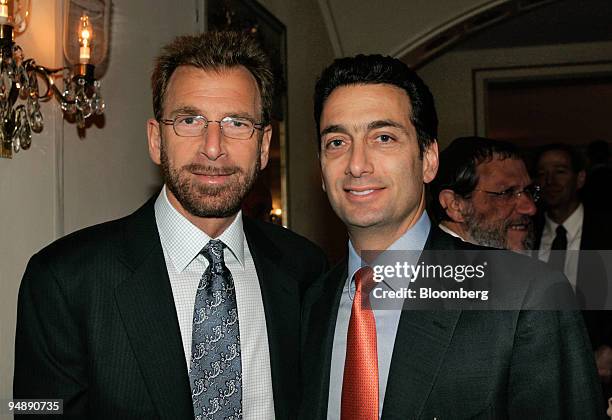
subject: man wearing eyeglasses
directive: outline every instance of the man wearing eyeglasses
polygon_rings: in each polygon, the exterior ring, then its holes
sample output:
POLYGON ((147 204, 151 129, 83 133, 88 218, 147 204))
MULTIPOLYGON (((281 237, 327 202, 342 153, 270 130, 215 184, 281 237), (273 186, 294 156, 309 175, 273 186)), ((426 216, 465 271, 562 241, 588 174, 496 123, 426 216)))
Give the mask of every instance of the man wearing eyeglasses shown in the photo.
POLYGON ((272 73, 265 55, 253 39, 242 33, 216 32, 180 37, 164 48, 157 60, 152 78, 154 118, 146 123, 150 158, 161 167, 165 183, 161 192, 133 214, 125 218, 80 231, 56 242, 32 257, 20 288, 16 344, 14 398, 62 398, 64 413, 85 418, 242 419, 285 419, 294 417, 299 399, 299 328, 302 291, 326 269, 326 259, 318 247, 284 228, 243 217, 240 204, 267 163, 271 136, 272 73))
POLYGON ((538 187, 532 184, 525 165, 516 146, 508 142, 478 137, 462 137, 454 140, 440 155, 440 165, 437 177, 431 184, 431 196, 430 209, 442 230, 465 241, 489 247, 519 251, 532 249, 534 241, 534 231, 532 219, 536 212, 535 202, 538 198, 538 187))

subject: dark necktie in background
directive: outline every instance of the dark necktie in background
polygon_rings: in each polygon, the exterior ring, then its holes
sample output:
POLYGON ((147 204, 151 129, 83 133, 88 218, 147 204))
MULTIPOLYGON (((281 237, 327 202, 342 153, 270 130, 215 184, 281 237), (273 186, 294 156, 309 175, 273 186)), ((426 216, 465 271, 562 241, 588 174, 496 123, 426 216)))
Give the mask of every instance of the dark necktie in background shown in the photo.
POLYGON ((557 271, 564 272, 564 268, 566 255, 567 245, 567 232, 563 225, 559 224, 556 229, 556 234, 551 246, 551 253, 548 262, 552 269, 557 271))
POLYGON ((206 419, 242 418, 242 380, 237 303, 233 278, 224 261, 223 252, 224 244, 219 240, 211 240, 200 253, 210 262, 198 285, 195 301, 193 321, 191 367, 189 373, 195 417, 206 419))
POLYGON ((356 289, 351 312, 347 337, 346 354, 341 401, 341 420, 378 420, 379 398, 379 387, 376 326, 374 315, 371 308, 368 295, 374 285, 373 276, 373 271, 371 267, 363 267, 356 272, 354 277, 356 289))

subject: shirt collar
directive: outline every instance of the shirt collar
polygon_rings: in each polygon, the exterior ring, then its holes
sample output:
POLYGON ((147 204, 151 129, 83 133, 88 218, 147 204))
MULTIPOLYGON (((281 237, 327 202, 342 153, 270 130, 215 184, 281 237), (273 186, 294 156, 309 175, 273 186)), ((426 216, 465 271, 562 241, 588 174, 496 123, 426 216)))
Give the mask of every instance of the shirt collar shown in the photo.
MULTIPOLYGON (((574 211, 562 224, 566 231, 568 240, 570 240, 576 236, 580 232, 584 215, 584 208, 581 202, 578 207, 574 211)), ((555 232, 558 224, 548 217, 548 214, 545 214, 545 229, 550 232, 555 232)))
MULTIPOLYGON (((193 224, 177 211, 168 200, 166 192, 166 186, 164 186, 155 203, 155 216, 161 242, 176 270, 181 273, 199 254, 204 247, 212 238, 193 224)), ((239 211, 230 226, 217 238, 223 242, 237 261, 244 267, 244 236, 242 216, 241 211, 239 211)))
POLYGON ((454 237, 458 238, 464 242, 466 242, 460 235, 444 224, 441 223, 437 225, 441 230, 450 235, 454 237))
MULTIPOLYGON (((387 248, 387 250, 404 251, 420 251, 423 249, 430 231, 431 223, 426 211, 424 211, 418 221, 399 238, 387 248)), ((350 240, 349 241, 349 260, 348 267, 349 279, 352 279, 356 271, 363 266, 362 260, 354 248, 350 240)))

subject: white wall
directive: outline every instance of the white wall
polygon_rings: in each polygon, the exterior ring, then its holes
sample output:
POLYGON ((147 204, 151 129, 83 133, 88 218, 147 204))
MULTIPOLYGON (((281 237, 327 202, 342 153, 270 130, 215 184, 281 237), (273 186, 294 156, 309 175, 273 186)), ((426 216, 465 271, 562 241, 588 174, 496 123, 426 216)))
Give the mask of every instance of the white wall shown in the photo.
MULTIPOLYGON (((184 2, 190 7, 177 7, 172 2, 143 0, 113 0, 112 29, 109 66, 102 80, 107 107, 104 128, 90 126, 83 140, 78 137, 75 125, 63 121, 55 102, 43 105, 45 128, 41 134, 34 136, 32 149, 20 152, 12 160, 0 159, 0 338, 0 399, 11 397, 15 318, 18 286, 28 259, 36 251, 64 233, 127 214, 142 204, 160 182, 156 168, 149 160, 146 147, 145 122, 152 114, 149 81, 152 60, 161 46, 179 34, 196 31, 195 2, 184 2)), ((61 44, 62 24, 62 2, 58 0, 32 0, 31 23, 25 34, 17 38, 27 57, 34 57, 41 64, 51 67, 63 65, 61 44)))
MULTIPOLYGON (((0 342, 0 400, 11 396, 16 305, 19 282, 29 256, 57 236, 58 221, 61 217, 57 210, 59 197, 57 193, 58 178, 56 172, 57 149, 56 144, 57 134, 61 132, 62 124, 60 114, 52 104, 42 104, 42 110, 45 121, 44 131, 38 135, 34 135, 31 149, 14 155, 13 159, 0 159, 0 342)), ((29 30, 17 38, 27 57, 35 57, 39 63, 51 67, 60 66, 61 43, 55 43, 56 25, 61 24, 61 16, 58 12, 56 1, 34 1, 29 30)))
MULTIPOLYGON (((537 75, 552 71, 557 66, 579 65, 601 61, 609 61, 612 56, 612 42, 602 42, 598 43, 587 43, 502 49, 489 49, 449 52, 432 61, 417 71, 431 89, 435 99, 440 121, 439 132, 439 142, 444 147, 456 137, 476 134, 474 107, 475 102, 473 73, 485 69, 489 72, 504 74, 507 68, 528 67, 521 73, 537 75)), ((585 68, 575 70, 584 73, 585 68)))

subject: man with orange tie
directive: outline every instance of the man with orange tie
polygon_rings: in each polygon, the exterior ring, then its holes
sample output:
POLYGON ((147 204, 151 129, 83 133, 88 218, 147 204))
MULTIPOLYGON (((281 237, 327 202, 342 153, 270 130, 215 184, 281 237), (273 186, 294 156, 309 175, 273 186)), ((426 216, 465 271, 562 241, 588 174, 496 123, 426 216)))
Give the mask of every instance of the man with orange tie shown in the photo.
MULTIPOLYGON (((302 313, 302 375, 303 391, 300 419, 341 419, 345 420, 484 418, 599 418, 604 414, 597 405, 600 397, 594 365, 580 315, 577 311, 526 311, 520 304, 541 293, 542 285, 558 281, 564 296, 572 293, 566 280, 540 263, 517 254, 505 253, 512 266, 497 267, 495 281, 504 282, 515 278, 513 293, 520 298, 517 310, 492 311, 448 310, 409 310, 412 300, 405 298, 399 308, 373 307, 371 289, 378 287, 373 281, 373 260, 364 255, 369 251, 412 251, 407 257, 409 264, 418 264, 426 250, 447 250, 450 256, 469 250, 484 252, 485 248, 465 243, 446 234, 430 222, 425 209, 425 185, 433 180, 438 168, 437 119, 433 98, 425 83, 400 60, 378 55, 360 56, 338 59, 323 72, 315 88, 315 120, 319 134, 318 145, 323 187, 335 212, 344 222, 349 232, 348 257, 306 291, 302 313)), ((399 290, 391 279, 384 285, 393 291, 399 290)))

